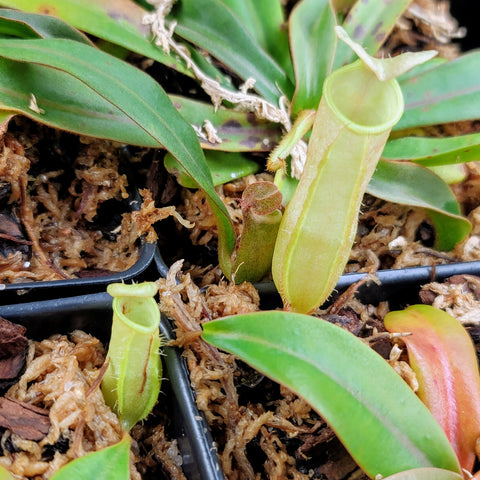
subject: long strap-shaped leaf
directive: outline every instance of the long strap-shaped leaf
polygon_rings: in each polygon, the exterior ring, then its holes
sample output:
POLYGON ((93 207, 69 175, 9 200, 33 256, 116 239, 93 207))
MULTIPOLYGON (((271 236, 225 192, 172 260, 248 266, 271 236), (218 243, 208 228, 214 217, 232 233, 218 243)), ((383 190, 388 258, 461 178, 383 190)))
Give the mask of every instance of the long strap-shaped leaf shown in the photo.
POLYGON ((480 156, 480 133, 439 138, 435 137, 406 137, 395 139, 388 141, 382 154, 382 158, 390 160, 410 160, 425 166, 431 166, 448 165, 454 163, 463 163, 477 160, 480 156))
POLYGON ((336 22, 335 14, 328 0, 304 0, 297 4, 289 18, 289 23, 292 54, 295 67, 296 82, 292 108, 293 115, 305 109, 317 109, 321 98, 324 80, 330 74, 335 52, 336 38, 334 29, 336 22))
MULTIPOLYGON (((205 192, 216 215, 221 238, 220 251, 225 257, 229 256, 233 248, 234 238, 228 212, 216 193, 197 136, 189 124, 183 120, 161 87, 148 75, 132 66, 92 47, 71 40, 59 39, 38 39, 32 40, 0 39, 0 55, 13 60, 38 64, 63 71, 75 77, 130 118, 137 126, 158 143, 158 147, 163 147, 170 151, 205 192)), ((75 102, 75 92, 72 92, 72 102, 75 102)))
POLYGON ((22 114, 48 126, 98 138, 105 138, 128 144, 150 147, 158 147, 158 142, 141 129, 122 112, 112 104, 101 97, 78 79, 62 71, 40 65, 13 61, 0 57, 0 109, 22 114), (32 94, 34 95, 39 109, 31 108, 32 94))
MULTIPOLYGON (((68 73, 41 65, 12 61, 0 57, 0 111, 7 111, 11 114, 20 113, 52 127, 70 131, 78 134, 113 140, 123 143, 148 147, 158 147, 158 142, 138 126, 120 110, 100 96, 79 80, 68 73), (40 110, 31 109, 31 95, 33 91, 40 110)), ((199 139, 203 148, 227 151, 269 151, 279 140, 281 131, 276 124, 253 119, 246 113, 219 108, 216 112, 213 105, 177 96, 168 96, 177 110, 188 123, 201 126, 207 118, 212 124, 223 143, 210 143, 205 139, 199 139)))
POLYGON ((48 15, 38 15, 11 9, 0 9, 0 33, 5 33, 12 36, 23 38, 35 38, 40 37, 45 38, 49 37, 62 38, 67 38, 91 45, 93 45, 91 41, 83 34, 71 26, 59 19, 48 15))
POLYGON ((0 5, 19 9, 33 13, 41 13, 53 15, 81 30, 145 56, 152 58, 166 65, 170 66, 187 75, 192 75, 185 65, 174 57, 167 54, 157 47, 146 37, 149 33, 146 27, 142 25, 142 17, 147 12, 132 0, 50 0, 46 2, 42 0, 0 0, 0 5))
POLYGON ((260 45, 284 70, 292 81, 294 79, 293 72, 293 67, 290 56, 288 34, 287 29, 284 28, 285 16, 284 7, 281 0, 222 0, 222 2, 231 9, 249 32, 256 39, 260 45))
POLYGON ((478 73, 480 69, 480 51, 474 51, 447 62, 442 63, 418 74, 399 81, 405 100, 405 110, 403 116, 394 128, 394 130, 466 120, 476 119, 480 118, 480 77, 478 73))
POLYGON ((475 462, 476 443, 480 435, 480 377, 477 356, 471 338, 461 324, 455 318, 443 311, 428 305, 413 305, 402 311, 390 312, 385 318, 385 325, 390 332, 408 332, 412 334, 403 338, 407 346, 410 363, 417 376, 419 384, 418 395, 429 408, 446 433, 456 452, 462 467, 470 472, 475 462))
POLYGON ((321 319, 305 315, 276 311, 272 311, 228 317, 203 324, 203 338, 218 347, 235 354, 261 372, 292 389, 307 400, 332 427, 358 464, 373 478, 378 474, 385 476, 415 468, 434 467, 460 472, 457 459, 444 433, 426 408, 407 385, 381 357, 356 337, 342 329, 321 319))

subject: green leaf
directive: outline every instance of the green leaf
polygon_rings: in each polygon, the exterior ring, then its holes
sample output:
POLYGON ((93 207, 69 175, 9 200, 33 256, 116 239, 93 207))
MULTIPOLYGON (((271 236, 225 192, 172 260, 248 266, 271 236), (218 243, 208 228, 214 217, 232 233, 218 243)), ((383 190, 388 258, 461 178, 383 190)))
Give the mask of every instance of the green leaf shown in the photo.
POLYGON ((292 55, 295 67, 296 83, 296 88, 292 104, 292 111, 294 115, 305 109, 317 109, 322 93, 323 82, 330 72, 335 51, 336 38, 334 30, 336 22, 335 15, 328 0, 304 0, 296 5, 289 19, 292 55), (321 48, 321 54, 318 53, 321 48))
POLYGON ((170 95, 172 102, 184 119, 190 123, 201 127, 206 120, 210 121, 222 143, 209 143, 206 138, 200 139, 203 148, 233 152, 262 151, 267 152, 272 150, 275 144, 279 142, 282 132, 278 124, 257 119, 253 114, 226 109, 222 107, 215 109, 213 105, 179 96, 170 95))
POLYGON ((393 130, 395 130, 467 120, 480 119, 480 78, 478 74, 480 70, 480 51, 474 51, 448 62, 442 63, 437 66, 410 77, 405 80, 399 79, 405 101, 405 111, 403 116, 393 130))
POLYGON ((9 471, 4 468, 4 467, 0 465, 0 480, 15 480, 15 478, 11 475, 9 471))
MULTIPOLYGON (((7 110, 1 110, 0 108, 0 134, 2 134, 7 128, 9 120, 14 116, 16 112, 7 110)), ((1 77, 0 75, 0 79, 1 81, 1 77)))
MULTIPOLYGON (((224 184, 230 181, 258 172, 260 166, 258 163, 239 153, 234 152, 214 151, 206 151, 205 155, 208 167, 212 177, 213 183, 215 186, 224 184)), ((197 183, 181 167, 173 155, 167 154, 164 159, 164 163, 166 168, 170 173, 175 175, 178 183, 184 187, 189 188, 197 188, 197 183)))
POLYGON ((410 163, 380 160, 376 170, 367 188, 367 192, 379 198, 389 201, 402 204, 425 208, 434 223, 436 234, 435 244, 436 248, 442 251, 449 251, 471 231, 471 224, 467 219, 461 216, 459 205, 453 193, 445 182, 432 172, 424 167, 410 163))
POLYGON ((121 442, 111 446, 76 459, 65 465, 51 477, 51 480, 89 480, 95 478, 106 480, 128 480, 130 476, 129 473, 129 455, 131 439, 128 435, 125 435, 121 442))
POLYGON ((463 181, 469 176, 463 165, 459 164, 449 164, 445 165, 426 167, 440 177, 443 181, 449 185, 452 185, 463 181))
POLYGON ((285 207, 290 201, 298 184, 298 179, 291 176, 283 169, 278 169, 275 175, 274 182, 277 186, 282 194, 282 205, 285 207))
POLYGON ((100 96, 79 80, 64 72, 40 65, 12 61, 0 57, 0 110, 5 110, 16 113, 20 113, 52 127, 71 131, 80 134, 100 138, 105 138, 130 144, 151 147, 158 147, 158 142, 140 128, 120 110, 100 96), (34 94, 37 104, 41 110, 37 111, 30 109, 31 94, 34 94))
POLYGON ((409 335, 401 338, 407 346, 410 364, 416 375, 419 385, 417 394, 430 410, 445 432, 457 455, 462 468, 471 473, 476 457, 476 443, 480 435, 480 376, 476 351, 470 336, 460 322, 447 313, 428 305, 413 305, 402 311, 389 312, 385 318, 385 326, 390 332, 409 333, 409 335))
POLYGON ((400 83, 405 82, 408 80, 439 66, 449 61, 445 58, 436 56, 428 61, 415 67, 401 75, 397 79, 400 83))
MULTIPOLYGON (((20 113, 52 127, 98 138, 105 138, 128 144, 157 148, 159 143, 138 126, 120 110, 97 94, 82 82, 68 73, 40 65, 18 62, 0 58, 0 110, 11 111, 8 115, 20 113), (31 94, 33 93, 43 113, 36 112, 30 108, 31 94)), ((250 114, 228 110, 221 108, 216 111, 212 105, 176 96, 169 96, 176 108, 187 122, 200 126, 209 119, 223 143, 210 143, 205 139, 200 141, 204 148, 228 151, 269 151, 279 140, 281 133, 279 126, 269 122, 257 120, 250 114)))
POLYGON ((80 30, 128 49, 141 55, 154 59, 183 73, 191 76, 192 74, 181 61, 165 53, 151 42, 149 29, 142 24, 143 15, 148 12, 131 0, 0 0, 0 5, 19 9, 29 12, 53 15, 72 25, 80 30))
MULTIPOLYGON (((377 0, 358 0, 350 11, 342 25, 352 40, 360 44, 371 55, 377 52, 393 28, 400 16, 408 6, 411 0, 397 0, 393 1, 377 0)), ((346 45, 341 42, 338 42, 334 65, 334 69, 351 62, 355 59, 355 53, 346 45)))
POLYGON ((420 469, 416 469, 410 470, 393 475, 388 477, 382 480, 462 480, 463 476, 453 472, 441 469, 433 468, 422 468, 420 469))
POLYGON ((259 371, 292 390, 307 400, 330 425, 358 464, 372 479, 377 475, 387 476, 410 469, 424 467, 436 467, 459 472, 457 459, 445 435, 428 410, 386 361, 359 339, 341 328, 321 319, 307 315, 276 311, 270 311, 223 318, 203 324, 203 338, 219 348, 233 353, 259 371))
POLYGON ((292 81, 294 80, 293 69, 290 53, 288 33, 285 27, 285 20, 284 9, 281 0, 222 0, 222 3, 229 7, 243 24, 248 31, 256 40, 259 44, 284 70, 292 81))
POLYGON ((0 39, 0 55, 14 60, 43 65, 69 73, 87 85, 95 92, 116 107, 156 142, 158 147, 163 147, 170 151, 190 174, 204 191, 216 217, 220 234, 219 250, 222 262, 227 263, 223 259, 229 257, 234 245, 234 236, 229 214, 214 189, 199 142, 192 128, 181 117, 161 87, 150 77, 143 72, 128 64, 96 49, 74 41, 61 39, 16 40, 0 39))
POLYGON ((175 5, 169 18, 178 22, 175 29, 177 34, 213 55, 227 66, 244 80, 250 77, 256 79, 255 88, 266 100, 276 104, 283 93, 290 97, 292 86, 285 73, 277 63, 266 53, 229 8, 224 5, 220 0, 182 0, 175 5))
POLYGON ((425 166, 437 166, 474 161, 480 158, 480 133, 450 137, 435 138, 429 137, 404 137, 388 141, 382 154, 382 158, 389 160, 410 160, 425 166))
POLYGON ((66 23, 54 17, 43 15, 31 14, 15 10, 7 9, 0 9, 0 33, 22 38, 67 38, 91 45, 90 40, 83 34, 66 23))

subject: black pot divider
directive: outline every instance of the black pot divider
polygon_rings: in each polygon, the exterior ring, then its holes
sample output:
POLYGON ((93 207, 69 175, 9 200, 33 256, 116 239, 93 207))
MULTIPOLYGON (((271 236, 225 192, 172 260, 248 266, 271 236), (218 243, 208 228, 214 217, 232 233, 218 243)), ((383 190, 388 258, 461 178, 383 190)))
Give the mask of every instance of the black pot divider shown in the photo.
MULTIPOLYGON (((401 269, 381 270, 376 273, 378 283, 371 280, 360 286, 357 293, 366 303, 377 303, 388 299, 396 309, 419 301, 418 293, 421 285, 435 281, 442 281, 451 276, 462 274, 476 275, 480 276, 480 260, 470 262, 463 262, 433 266, 410 267, 401 269)), ((281 304, 280 297, 273 282, 267 281, 253 284, 261 296, 261 309, 277 308, 281 304)), ((331 303, 351 286, 368 275, 365 273, 349 273, 341 276, 334 291, 327 302, 327 305, 331 303)), ((161 277, 166 277, 169 267, 165 262, 158 247, 154 255, 153 263, 161 277)))
MULTIPOLYGON (((381 301, 388 300, 392 309, 400 309, 412 304, 420 303, 419 291, 422 285, 432 282, 441 282, 450 277, 463 274, 480 276, 480 261, 473 261, 433 266, 419 267, 412 267, 394 270, 384 270, 377 272, 378 283, 374 281, 369 281, 359 287, 357 296, 365 303, 377 304, 381 301)), ((342 276, 337 287, 338 292, 343 292, 351 285, 365 276, 365 274, 348 274, 342 276)))
MULTIPOLYGON (((225 480, 206 421, 197 409, 185 363, 180 351, 171 347, 164 347, 162 358, 164 362, 164 377, 162 390, 168 389, 173 413, 173 426, 183 461, 183 468, 188 480, 225 480)), ((56 333, 66 334, 76 329, 80 329, 97 337, 106 343, 110 335, 112 312, 111 304, 112 298, 105 292, 85 295, 18 304, 0 305, 0 316, 13 322, 26 326, 28 338, 40 340, 56 333)), ((166 340, 172 339, 173 335, 169 322, 162 318, 159 329, 166 340)))

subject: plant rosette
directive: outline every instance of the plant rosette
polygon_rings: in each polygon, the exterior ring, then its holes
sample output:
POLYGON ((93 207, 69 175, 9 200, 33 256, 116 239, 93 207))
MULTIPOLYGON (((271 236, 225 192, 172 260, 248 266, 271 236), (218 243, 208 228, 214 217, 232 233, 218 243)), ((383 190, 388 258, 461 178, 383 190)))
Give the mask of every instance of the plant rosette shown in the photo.
MULTIPOLYGON (((477 166, 463 163, 477 158, 478 133, 475 120, 456 125, 465 134, 454 138, 455 126, 429 127, 448 119, 447 107, 438 95, 422 110, 443 111, 443 115, 420 119, 415 109, 432 94, 419 91, 439 78, 454 91, 461 82, 454 80, 454 62, 448 66, 444 59, 431 59, 428 51, 422 51, 424 64, 407 73, 400 57, 407 63, 416 56, 408 53, 384 60, 370 56, 378 46, 366 30, 361 42, 350 41, 345 31, 353 35, 355 21, 360 25, 370 15, 374 15, 374 1, 367 7, 356 4, 346 17, 343 33, 339 34, 325 5, 317 6, 322 25, 315 32, 306 17, 314 8, 311 2, 304 1, 292 11, 289 20, 291 53, 296 71, 305 73, 306 83, 298 74, 291 109, 293 125, 270 156, 267 167, 277 171, 274 181, 283 195, 285 210, 273 256, 273 278, 283 297, 292 297, 297 287, 301 297, 314 272, 321 277, 325 293, 330 292, 339 276, 336 268, 343 262, 347 273, 371 272, 385 269, 478 260, 471 247, 477 242, 476 210, 478 206, 478 186, 474 186, 477 166), (329 28, 349 45, 337 45, 337 51, 323 59, 329 66, 314 78, 309 77, 307 45, 294 37, 298 32, 328 36, 329 28), (363 87, 359 76, 340 74, 350 67, 337 68, 353 58, 349 47, 374 71, 378 66, 376 96, 369 96, 366 81, 363 87), (307 139, 306 162, 299 184, 295 187, 296 149, 301 138, 307 139), (405 100, 405 110, 402 115, 400 98, 386 86, 396 76, 405 100), (384 134, 385 139, 379 140, 376 154, 373 131, 384 134), (477 193, 465 204, 465 188, 477 193), (358 225, 353 219, 361 202, 362 206, 358 225), (463 214, 469 214, 474 225, 470 235, 471 226, 463 214), (292 275, 297 263, 302 274, 292 275), (290 286, 282 276, 292 276, 290 286), (356 132, 343 142, 341 136, 356 132), (361 151, 370 162, 361 161, 361 151), (455 197, 447 183, 454 184, 455 197), (341 134, 335 121, 344 126, 341 134), (356 84, 364 94, 355 93, 356 84), (348 146, 359 155, 351 155, 348 146), (464 148, 455 142, 466 142, 464 148)), ((180 208, 183 214, 196 224, 190 235, 195 253, 189 257, 188 247, 169 256, 168 245, 161 244, 162 253, 169 265, 176 259, 187 257, 189 264, 205 267, 215 263, 215 242, 222 244, 222 232, 212 220, 212 211, 201 192, 184 191, 184 201, 180 208)), ((246 214, 241 192, 256 181, 251 175, 244 181, 217 187, 228 208, 239 207, 231 214, 238 238, 229 264, 219 251, 219 262, 223 274, 229 279, 259 281, 260 264, 241 251, 250 237, 249 221, 240 221, 246 214)), ((182 2, 182 7, 176 10, 179 36, 199 44, 204 40, 200 32, 194 39, 187 30, 192 27, 194 7, 188 2, 182 2), (184 30, 181 21, 189 25, 184 30)), ((219 185, 234 172, 234 158, 225 153, 222 165, 215 151, 215 159, 208 159, 214 183, 219 185)), ((166 169, 175 174, 180 184, 190 189, 196 187, 191 175, 168 156, 165 162, 166 169)), ((251 242, 251 251, 265 259, 264 247, 271 244, 269 234, 251 242)), ((293 309, 308 309, 320 304, 326 298, 319 293, 321 300, 297 307, 287 298, 293 309)), ((246 22, 252 13, 241 12, 229 4, 240 21, 246 22)), ((353 275, 342 279, 340 287, 359 278, 353 275)), ((463 268, 473 273, 479 271, 477 263, 463 268)), ((431 269, 419 269, 416 276, 428 275, 431 269)), ((213 52, 215 45, 205 43, 204 48, 213 52)), ((399 12, 395 13, 387 7, 392 18, 403 9, 398 3, 399 12)), ((472 114, 463 98, 466 116, 472 114)), ((174 50, 175 39, 165 39, 174 50)), ((272 291, 271 284, 260 288, 272 291)), ((223 150, 219 142, 215 149, 223 150)), ((387 23, 386 17, 378 25, 387 23)), ((458 61, 468 60, 467 55, 458 61)))
MULTIPOLYGON (((73 0, 50 0, 58 19, 32 14, 43 6, 36 0, 2 0, 0 4, 20 8, 22 12, 1 11, 0 68, 12 88, 2 95, 2 120, 21 113, 41 122, 86 135, 100 135, 123 143, 158 149, 147 175, 147 185, 155 192, 167 169, 185 189, 181 213, 193 223, 190 242, 200 246, 199 259, 190 260, 189 275, 182 276, 177 261, 160 284, 163 310, 175 321, 199 404, 221 448, 222 472, 228 477, 253 478, 259 469, 274 478, 302 477, 315 468, 323 476, 357 472, 357 463, 369 477, 407 478, 410 469, 415 478, 431 478, 440 468, 445 478, 457 478, 464 463, 433 416, 381 358, 364 344, 367 340, 389 357, 391 348, 389 335, 382 326, 386 305, 358 313, 347 292, 327 312, 330 323, 298 312, 312 312, 325 302, 343 271, 369 272, 394 265, 396 256, 419 263, 450 262, 449 252, 466 237, 472 227, 462 214, 471 210, 473 220, 480 201, 474 186, 468 200, 460 192, 457 200, 447 182, 475 183, 475 164, 467 166, 467 175, 456 166, 475 160, 478 153, 478 51, 448 61, 432 24, 408 0, 340 2, 301 0, 290 10, 279 1, 179 0, 175 2, 157 2, 153 10, 145 4, 88 1, 81 5, 73 0), (297 397, 265 376, 272 364, 253 369, 199 340, 205 323, 204 337, 217 342, 215 330, 231 320, 212 320, 237 314, 241 328, 264 328, 263 334, 279 340, 256 350, 254 358, 268 350, 274 365, 278 348, 298 339, 290 322, 304 334, 322 325, 331 343, 311 336, 316 362, 326 351, 327 370, 339 375, 347 388, 340 388, 328 371, 313 388, 333 393, 332 400, 341 405, 340 417, 330 403, 312 410, 310 393, 297 397), (157 61, 188 77, 211 97, 213 106, 182 95, 166 95, 161 77, 152 76, 124 61, 126 50, 157 61), (268 276, 270 257, 275 281, 288 312, 257 313, 260 297, 251 282, 268 276), (399 26, 413 19, 414 23, 443 55, 435 60, 422 43, 418 54, 387 55, 405 48, 399 26), (63 117, 64 103, 70 104, 72 90, 89 108, 63 117), (43 79, 33 99, 24 74, 27 68, 43 79), (392 404, 389 393, 374 383, 378 377, 384 380, 406 410, 392 404), (369 433, 369 450, 354 429, 361 424, 369 433), (256 174, 267 152, 272 174, 256 174), (364 342, 332 325, 335 321, 364 337, 364 342), (411 71, 401 65, 416 57, 421 59, 411 71), (352 90, 342 74, 355 70, 352 90), (323 471, 335 455, 336 472, 323 471), (452 124, 461 129, 439 140, 452 124), (58 91, 52 92, 47 79, 57 79, 58 91), (245 83, 237 90, 230 79, 237 77, 245 83), (344 422, 353 406, 356 422, 344 422), (102 40, 95 46, 81 31, 102 40), (375 373, 361 385, 370 364, 375 373), (204 294, 190 280, 200 278, 204 294), (237 288, 222 278, 243 282, 237 288), (344 201, 336 211, 335 195, 344 201), (324 254, 324 261, 316 263, 317 252, 324 254), (453 165, 446 173, 434 168, 453 165), (226 185, 224 179, 245 178, 226 185), (286 419, 277 414, 285 410, 291 413, 286 419), (304 292, 313 296, 302 305, 304 292), (469 207, 462 213, 458 199, 469 207), (25 105, 25 92, 34 103, 25 105), (413 253, 404 241, 415 243, 413 253), (151 34, 162 49, 153 47, 151 34), (351 454, 340 448, 340 438, 351 454), (322 466, 311 462, 323 457, 322 466), (204 53, 216 61, 205 61, 204 53)), ((183 256, 175 236, 159 231, 176 251, 169 263, 183 256)), ((169 178, 161 195, 171 204, 177 192, 169 178)), ((473 225, 472 237, 465 241, 465 251, 476 252, 477 227, 473 225)), ((272 376, 290 386, 291 377, 272 376)))

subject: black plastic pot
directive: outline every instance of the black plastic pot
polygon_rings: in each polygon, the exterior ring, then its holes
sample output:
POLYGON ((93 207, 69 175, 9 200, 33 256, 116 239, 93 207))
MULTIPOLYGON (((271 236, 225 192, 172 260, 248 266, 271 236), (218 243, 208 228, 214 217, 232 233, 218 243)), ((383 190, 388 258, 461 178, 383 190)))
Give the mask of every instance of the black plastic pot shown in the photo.
MULTIPOLYGON (((376 273, 379 282, 370 281, 366 284, 358 288, 359 295, 365 302, 390 300, 393 304, 404 305, 414 302, 419 301, 418 293, 421 286, 434 281, 440 282, 452 276, 461 274, 480 275, 480 261, 474 261, 423 267, 413 267, 391 270, 381 270, 376 273)), ((343 292, 350 286, 365 277, 367 274, 346 274, 341 277, 335 290, 339 293, 343 292)))
MULTIPOLYGON (((199 412, 196 406, 186 367, 179 351, 173 348, 165 347, 163 352, 164 370, 163 386, 170 390, 170 406, 173 413, 173 427, 183 459, 183 468, 188 480, 224 480, 214 446, 206 422, 199 412)), ((106 292, 87 295, 21 304, 0 306, 0 316, 27 327, 27 337, 39 340, 55 333, 66 334, 76 329, 81 329, 97 337, 104 342, 109 340, 112 314, 111 303, 112 299, 106 292)), ((168 323, 163 320, 160 325, 161 334, 168 340, 172 338, 172 332, 168 323)))
MULTIPOLYGON (((394 270, 385 270, 377 273, 378 281, 368 281, 362 284, 355 292, 355 297, 366 305, 377 305, 381 302, 387 301, 390 310, 399 310, 411 305, 423 303, 420 297, 421 287, 434 281, 441 282, 454 275, 480 275, 480 262, 467 262, 431 267, 416 267, 394 270)), ((281 301, 272 282, 266 282, 256 286, 260 293, 262 309, 272 309, 281 307, 281 301)), ((349 287, 366 276, 366 274, 349 274, 342 276, 337 286, 336 292, 332 296, 332 300, 349 287)), ((160 274, 166 276, 168 269, 158 249, 153 260, 160 274)), ((261 395, 265 395, 264 387, 260 387, 261 395)))
MULTIPOLYGON (((155 251, 156 245, 141 240, 139 257, 136 263, 126 271, 100 276, 61 280, 33 282, 27 282, 7 284, 0 284, 0 304, 13 304, 23 302, 29 302, 82 294, 95 293, 105 290, 105 286, 110 283, 119 282, 136 278, 145 271, 152 261, 155 251)), ((140 209, 140 198, 137 192, 132 195, 135 199, 129 202, 130 207, 132 211, 140 209)))

